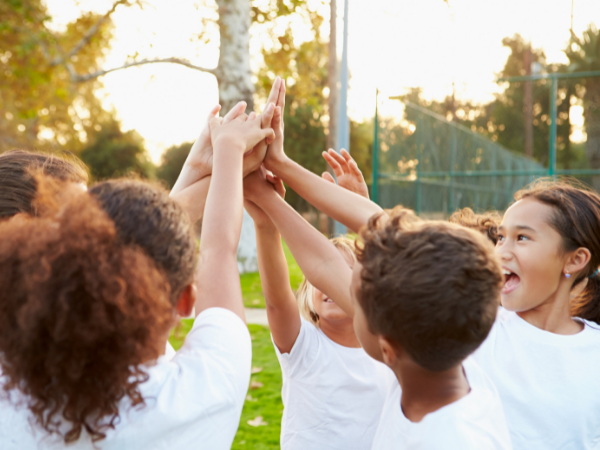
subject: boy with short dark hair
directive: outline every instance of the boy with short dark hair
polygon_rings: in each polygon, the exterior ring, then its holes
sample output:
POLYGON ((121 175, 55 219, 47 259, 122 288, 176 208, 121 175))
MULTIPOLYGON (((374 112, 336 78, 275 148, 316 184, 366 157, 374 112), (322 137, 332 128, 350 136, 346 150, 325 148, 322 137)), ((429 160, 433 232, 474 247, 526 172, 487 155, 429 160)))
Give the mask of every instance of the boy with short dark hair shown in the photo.
MULTIPOLYGON (((388 214, 375 214, 361 231, 358 247, 358 262, 352 271, 330 242, 311 226, 277 195, 270 184, 257 171, 245 180, 245 197, 264 210, 278 228, 308 280, 329 298, 336 298, 339 306, 354 318, 354 327, 362 346, 370 356, 387 364, 393 371, 387 398, 372 448, 376 450, 398 448, 421 449, 511 449, 510 440, 500 400, 493 384, 469 356, 485 339, 494 321, 502 282, 502 272, 489 242, 479 233, 445 222, 423 222, 401 207, 388 214)), ((306 172, 284 157, 277 161, 278 149, 269 148, 270 166, 280 178, 314 198, 321 194, 320 205, 323 211, 344 221, 354 229, 359 229, 368 216, 380 209, 355 195, 306 172), (323 200, 324 190, 334 195, 323 200)))

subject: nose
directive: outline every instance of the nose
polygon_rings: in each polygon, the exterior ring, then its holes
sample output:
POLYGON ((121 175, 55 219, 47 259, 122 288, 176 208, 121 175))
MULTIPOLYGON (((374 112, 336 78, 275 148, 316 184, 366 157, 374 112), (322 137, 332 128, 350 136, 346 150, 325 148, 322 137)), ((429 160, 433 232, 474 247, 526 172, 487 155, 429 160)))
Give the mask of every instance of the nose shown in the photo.
POLYGON ((496 247, 496 251, 502 261, 507 261, 511 259, 514 255, 513 256, 513 251, 512 244, 510 240, 506 239, 504 242, 496 247))

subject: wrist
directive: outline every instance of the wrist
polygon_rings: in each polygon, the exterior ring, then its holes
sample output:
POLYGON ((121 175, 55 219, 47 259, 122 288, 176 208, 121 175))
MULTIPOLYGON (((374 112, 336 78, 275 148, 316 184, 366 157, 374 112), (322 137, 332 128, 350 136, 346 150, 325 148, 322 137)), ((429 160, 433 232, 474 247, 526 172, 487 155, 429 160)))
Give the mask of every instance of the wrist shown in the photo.
POLYGON ((234 151, 242 154, 246 151, 246 146, 244 142, 235 136, 228 134, 224 134, 217 137, 213 144, 213 149, 219 149, 219 151, 234 151))
POLYGON ((272 172, 279 177, 279 174, 291 160, 286 154, 276 155, 277 156, 268 157, 264 160, 264 164, 266 169, 272 172))
POLYGON ((269 234, 277 232, 277 230, 273 223, 268 217, 263 217, 265 218, 259 218, 253 219, 254 221, 255 229, 263 233, 269 233, 269 234))

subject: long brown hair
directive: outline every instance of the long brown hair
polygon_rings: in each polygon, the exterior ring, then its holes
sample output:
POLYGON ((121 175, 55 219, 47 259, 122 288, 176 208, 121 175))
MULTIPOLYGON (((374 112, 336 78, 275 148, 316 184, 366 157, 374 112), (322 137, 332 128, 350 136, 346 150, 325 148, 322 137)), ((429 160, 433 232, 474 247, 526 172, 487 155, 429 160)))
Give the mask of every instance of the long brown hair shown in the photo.
POLYGON ((600 323, 600 277, 597 273, 600 262, 600 196, 583 185, 576 180, 565 179, 557 181, 546 179, 540 179, 515 194, 515 200, 531 198, 554 208, 555 213, 551 216, 550 224, 562 237, 564 250, 568 252, 581 247, 587 248, 591 254, 590 261, 573 282, 573 288, 587 279, 587 284, 572 303, 572 315, 600 323))
POLYGON ((58 201, 56 185, 42 178, 35 178, 38 188, 37 217, 17 216, 0 223, 0 363, 3 374, 3 391, 20 390, 34 418, 41 427, 51 433, 58 433, 68 443, 78 440, 84 429, 94 441, 104 438, 107 430, 114 427, 119 418, 121 401, 132 406, 145 404, 138 386, 149 378, 142 364, 156 359, 164 349, 164 338, 172 322, 173 308, 169 300, 169 283, 150 258, 134 246, 121 244, 113 223, 89 195, 72 185, 62 186, 58 201))
POLYGON ((72 155, 66 155, 59 156, 55 154, 37 153, 19 150, 13 150, 0 155, 0 219, 11 217, 19 213, 24 213, 32 215, 36 213, 33 203, 36 194, 37 184, 33 174, 38 171, 59 180, 88 184, 88 174, 84 164, 72 155))

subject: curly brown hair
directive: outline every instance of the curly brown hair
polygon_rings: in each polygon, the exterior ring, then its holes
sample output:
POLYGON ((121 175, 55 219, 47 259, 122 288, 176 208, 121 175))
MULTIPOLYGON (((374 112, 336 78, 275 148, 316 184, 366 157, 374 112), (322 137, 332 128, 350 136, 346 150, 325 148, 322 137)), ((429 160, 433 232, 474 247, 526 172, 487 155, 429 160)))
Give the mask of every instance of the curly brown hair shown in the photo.
POLYGON ((0 219, 8 218, 20 213, 35 215, 36 211, 33 204, 36 195, 37 185, 33 174, 39 171, 48 176, 64 181, 88 184, 88 175, 85 165, 71 154, 57 154, 37 153, 20 150, 13 150, 0 155, 0 219))
POLYGON ((142 364, 154 360, 164 351, 164 339, 172 323, 174 313, 169 298, 169 284, 150 258, 135 246, 122 244, 109 217, 88 194, 74 186, 64 185, 58 190, 56 184, 38 177, 38 217, 17 216, 0 224, 0 363, 5 382, 2 387, 6 394, 19 389, 38 424, 48 432, 60 434, 66 443, 77 441, 84 429, 94 441, 103 439, 107 430, 114 427, 119 418, 119 403, 126 398, 130 406, 145 404, 139 385, 149 378, 142 364), (60 190, 60 200, 54 200, 60 190))
POLYGON ((89 192, 99 203, 103 209, 114 222, 118 235, 125 244, 135 244, 145 251, 165 273, 171 285, 171 301, 175 306, 181 293, 187 285, 193 282, 197 251, 193 225, 188 215, 179 204, 172 199, 163 187, 144 181, 132 179, 117 179, 98 183, 90 188, 89 192))
POLYGON ((357 258, 362 267, 358 300, 373 334, 384 336, 402 347, 418 365, 432 371, 443 371, 457 365, 478 347, 488 335, 496 316, 503 279, 502 272, 493 247, 481 234, 458 225, 439 221, 420 221, 412 211, 397 207, 386 216, 384 212, 373 216, 361 231, 357 247, 357 258))
POLYGON ((497 212, 488 212, 477 214, 470 208, 467 207, 456 211, 449 217, 449 222, 461 225, 468 228, 478 231, 488 238, 496 246, 498 239, 498 228, 500 225, 502 218, 497 212))

